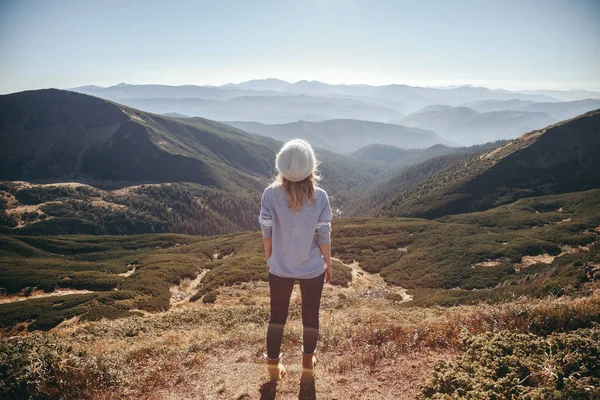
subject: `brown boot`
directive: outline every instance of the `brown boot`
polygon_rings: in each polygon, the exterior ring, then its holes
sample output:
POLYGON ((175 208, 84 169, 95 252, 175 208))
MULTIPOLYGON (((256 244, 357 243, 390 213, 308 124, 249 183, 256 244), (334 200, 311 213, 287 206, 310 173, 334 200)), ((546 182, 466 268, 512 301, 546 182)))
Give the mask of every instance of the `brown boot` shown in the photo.
POLYGON ((280 354, 278 358, 272 359, 265 354, 264 356, 267 361, 267 365, 271 382, 276 382, 284 377, 286 372, 285 368, 281 362, 282 354, 280 354))
POLYGON ((307 354, 302 351, 302 362, 303 374, 313 374, 314 366, 315 366, 317 362, 315 354, 316 354, 316 351, 311 354, 307 354))

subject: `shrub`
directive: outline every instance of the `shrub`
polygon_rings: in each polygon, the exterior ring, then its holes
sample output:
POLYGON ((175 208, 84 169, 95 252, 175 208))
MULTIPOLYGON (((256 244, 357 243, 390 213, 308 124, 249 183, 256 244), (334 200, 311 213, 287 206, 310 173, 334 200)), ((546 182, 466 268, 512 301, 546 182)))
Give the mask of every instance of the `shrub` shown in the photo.
POLYGON ((0 341, 0 398, 7 399, 63 399, 70 398, 87 399, 94 398, 96 394, 119 385, 120 377, 114 363, 108 359, 100 357, 93 357, 82 351, 78 351, 73 348, 59 341, 52 335, 35 334, 25 337, 16 337, 0 341))
POLYGON ((213 291, 211 291, 204 295, 202 299, 202 302, 206 304, 211 304, 216 302, 217 298, 217 292, 213 291))
POLYGON ((334 260, 332 263, 332 279, 331 284, 337 286, 348 287, 352 279, 352 269, 349 267, 339 262, 334 260))
POLYGON ((600 395, 600 331, 597 326, 589 329, 581 329, 567 333, 555 333, 543 339, 534 335, 503 331, 496 333, 487 333, 468 339, 466 354, 454 362, 437 364, 432 375, 422 387, 422 398, 504 398, 557 399, 593 398, 600 395))

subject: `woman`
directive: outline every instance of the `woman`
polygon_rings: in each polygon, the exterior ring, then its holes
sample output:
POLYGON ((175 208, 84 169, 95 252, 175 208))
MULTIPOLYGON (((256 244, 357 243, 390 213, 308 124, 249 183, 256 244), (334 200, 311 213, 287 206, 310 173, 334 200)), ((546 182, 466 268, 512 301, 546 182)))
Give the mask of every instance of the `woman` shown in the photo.
POLYGON ((261 226, 269 276, 270 298, 270 318, 267 333, 267 351, 265 355, 271 380, 275 382, 285 376, 285 369, 282 363, 280 349, 292 291, 295 281, 299 280, 302 299, 302 313, 303 329, 302 364, 304 373, 312 374, 316 360, 315 356, 319 325, 319 309, 324 282, 330 283, 332 277, 330 239, 332 213, 326 192, 315 185, 319 178, 316 172, 317 163, 312 147, 306 141, 295 139, 285 143, 276 158, 276 167, 279 173, 275 181, 263 191, 259 221, 261 226))

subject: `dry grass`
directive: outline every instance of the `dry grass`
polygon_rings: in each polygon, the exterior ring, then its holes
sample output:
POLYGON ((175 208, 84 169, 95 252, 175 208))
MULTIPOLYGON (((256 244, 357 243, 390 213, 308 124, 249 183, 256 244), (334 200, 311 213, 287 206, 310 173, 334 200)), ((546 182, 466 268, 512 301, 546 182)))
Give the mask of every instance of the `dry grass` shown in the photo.
MULTIPOLYGON (((346 289, 328 287, 322 310, 316 388, 320 399, 378 399, 387 398, 410 399, 418 394, 419 384, 432 370, 437 360, 449 361, 461 353, 464 339, 470 334, 508 330, 542 335, 600 322, 600 295, 579 299, 551 298, 543 300, 526 299, 499 305, 484 305, 441 308, 398 307, 395 302, 380 298, 338 296, 346 289)), ((60 337, 98 357, 119 357, 122 368, 122 383, 116 390, 97 394, 99 399, 130 398, 164 399, 187 398, 207 399, 260 398, 259 388, 266 382, 266 371, 262 357, 268 313, 265 283, 257 282, 244 288, 256 304, 246 305, 236 296, 227 294, 243 290, 241 286, 222 290, 216 304, 188 303, 185 308, 175 308, 166 312, 121 320, 76 324, 54 330, 60 337)), ((278 388, 278 398, 297 398, 299 389, 302 330, 298 295, 294 293, 282 350, 289 374, 278 388)))
MULTIPOLYGON (((354 263, 349 265, 353 279, 348 287, 326 285, 323 293, 316 387, 320 399, 413 399, 419 394, 421 381, 431 374, 437 361, 451 361, 463 352, 466 338, 480 333, 506 330, 543 335, 589 326, 600 321, 600 291, 590 297, 570 298, 523 299, 494 305, 468 305, 445 308, 412 306, 403 289, 388 287, 379 274, 369 274, 354 263)), ((58 339, 115 368, 118 384, 108 388, 92 389, 94 399, 233 399, 261 398, 260 390, 267 377, 263 358, 269 299, 267 282, 256 281, 220 288, 215 304, 185 301, 204 276, 200 275, 171 287, 171 309, 165 312, 149 313, 125 319, 88 322, 73 320, 61 325, 47 335, 55 335, 58 339)), ((277 387, 278 399, 298 398, 300 386, 300 347, 302 343, 301 298, 297 285, 294 290, 282 349, 289 376, 277 387)))

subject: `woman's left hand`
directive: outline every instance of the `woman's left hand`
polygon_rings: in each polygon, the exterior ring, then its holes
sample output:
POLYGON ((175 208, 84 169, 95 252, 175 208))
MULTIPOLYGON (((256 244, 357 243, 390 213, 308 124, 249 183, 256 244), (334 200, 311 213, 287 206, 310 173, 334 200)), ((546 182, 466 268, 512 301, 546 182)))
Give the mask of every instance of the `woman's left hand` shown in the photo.
POLYGON ((332 279, 332 270, 331 265, 326 265, 325 268, 325 283, 330 283, 332 279))

